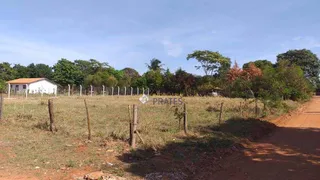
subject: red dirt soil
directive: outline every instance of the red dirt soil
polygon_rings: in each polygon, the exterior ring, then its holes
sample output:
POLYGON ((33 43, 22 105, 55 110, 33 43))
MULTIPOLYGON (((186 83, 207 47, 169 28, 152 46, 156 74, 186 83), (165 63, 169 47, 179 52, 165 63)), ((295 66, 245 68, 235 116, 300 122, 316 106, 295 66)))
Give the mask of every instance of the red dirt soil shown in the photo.
POLYGON ((306 106, 303 110, 296 114, 290 116, 286 118, 278 119, 277 124, 280 128, 269 136, 262 139, 255 143, 250 143, 242 153, 234 154, 224 160, 219 170, 213 171, 210 173, 204 171, 204 175, 200 175, 198 179, 231 180, 288 180, 299 180, 304 179, 313 180, 320 179, 320 98, 315 96, 306 106))

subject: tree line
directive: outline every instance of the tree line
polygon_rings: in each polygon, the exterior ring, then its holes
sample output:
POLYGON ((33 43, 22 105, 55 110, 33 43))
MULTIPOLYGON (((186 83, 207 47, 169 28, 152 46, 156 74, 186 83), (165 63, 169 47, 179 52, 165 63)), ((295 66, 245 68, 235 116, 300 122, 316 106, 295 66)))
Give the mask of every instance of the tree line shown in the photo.
POLYGON ((290 50, 277 56, 277 61, 273 63, 267 60, 258 60, 246 63, 241 69, 235 61, 233 68, 231 65, 231 59, 217 52, 206 50, 198 50, 187 55, 186 60, 197 60, 199 64, 196 68, 203 71, 203 76, 191 74, 180 68, 173 72, 165 68, 161 61, 155 58, 151 60, 146 66, 148 71, 140 75, 136 70, 128 67, 120 70, 115 69, 108 64, 94 59, 86 60, 77 60, 71 61, 67 59, 59 59, 55 65, 51 66, 44 64, 32 64, 25 66, 18 64, 11 64, 7 62, 0 63, 0 87, 3 91, 6 87, 6 81, 18 78, 36 78, 41 77, 46 78, 55 82, 63 88, 69 84, 77 86, 82 85, 86 87, 90 85, 97 87, 104 85, 108 87, 132 87, 149 88, 151 94, 157 93, 172 94, 181 94, 186 96, 197 95, 207 95, 213 91, 218 91, 225 96, 231 97, 254 98, 273 100, 284 99, 301 100, 309 98, 314 90, 319 87, 320 62, 317 56, 309 50, 305 49, 299 50, 290 50))

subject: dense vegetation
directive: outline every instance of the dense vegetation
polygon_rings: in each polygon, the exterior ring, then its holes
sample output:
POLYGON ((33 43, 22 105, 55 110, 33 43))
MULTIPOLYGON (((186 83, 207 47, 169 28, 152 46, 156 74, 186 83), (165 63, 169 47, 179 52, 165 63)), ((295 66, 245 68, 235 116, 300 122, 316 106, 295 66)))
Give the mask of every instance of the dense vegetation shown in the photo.
POLYGON ((204 71, 205 76, 194 75, 185 71, 180 68, 173 72, 168 69, 164 69, 161 61, 154 58, 146 66, 149 70, 141 75, 135 70, 129 67, 121 70, 116 69, 103 62, 92 59, 88 60, 78 60, 72 61, 65 59, 61 59, 52 67, 45 64, 32 64, 25 66, 18 64, 11 65, 7 62, 0 63, 0 88, 5 90, 5 81, 17 78, 23 78, 44 77, 54 81, 59 84, 62 88, 69 84, 78 86, 79 85, 100 87, 104 85, 108 87, 116 86, 125 87, 146 87, 150 88, 150 93, 156 93, 192 95, 206 95, 210 93, 214 90, 219 91, 224 95, 229 97, 258 98, 266 102, 272 100, 273 102, 284 99, 301 100, 308 99, 313 91, 319 84, 320 61, 317 56, 307 49, 300 50, 291 50, 277 56, 277 62, 274 64, 267 60, 258 60, 244 64, 240 69, 235 61, 233 68, 231 65, 231 60, 217 52, 207 51, 195 51, 187 56, 187 60, 193 59, 198 61, 200 65, 195 67, 204 71))

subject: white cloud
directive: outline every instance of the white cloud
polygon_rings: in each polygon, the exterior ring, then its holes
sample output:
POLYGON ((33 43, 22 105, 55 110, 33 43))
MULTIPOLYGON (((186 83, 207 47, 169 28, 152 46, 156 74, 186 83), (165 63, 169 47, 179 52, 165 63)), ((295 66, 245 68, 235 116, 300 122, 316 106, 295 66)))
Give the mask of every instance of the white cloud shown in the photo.
POLYGON ((164 47, 164 48, 168 55, 173 57, 177 57, 181 55, 183 51, 182 45, 177 43, 174 43, 168 40, 163 40, 162 43, 164 47))

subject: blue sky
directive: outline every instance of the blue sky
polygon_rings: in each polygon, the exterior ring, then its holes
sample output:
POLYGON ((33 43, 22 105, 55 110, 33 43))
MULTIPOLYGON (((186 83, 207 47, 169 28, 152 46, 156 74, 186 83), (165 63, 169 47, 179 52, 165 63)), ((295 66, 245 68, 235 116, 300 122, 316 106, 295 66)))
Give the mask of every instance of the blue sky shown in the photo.
POLYGON ((53 66, 59 58, 66 58, 70 60, 92 58, 108 63, 118 69, 129 67, 135 68, 141 73, 146 71, 146 64, 154 57, 159 59, 173 71, 180 67, 192 73, 201 74, 202 72, 193 68, 198 63, 194 60, 186 61, 186 55, 195 50, 206 50, 218 51, 224 55, 229 57, 240 64, 257 59, 267 59, 275 62, 276 55, 291 49, 308 48, 318 55, 320 51, 320 17, 319 10, 320 2, 316 0, 229 0, 220 1, 210 0, 122 0, 115 1, 103 0, 2 0, 0 8, 0 62, 6 61, 13 64, 18 63, 26 65, 32 63, 45 63, 53 66))

